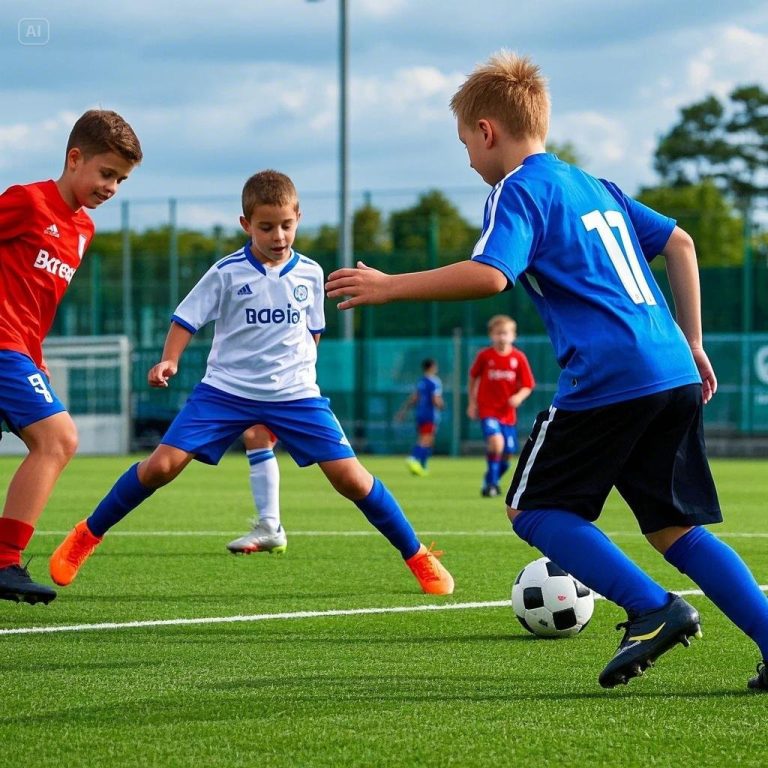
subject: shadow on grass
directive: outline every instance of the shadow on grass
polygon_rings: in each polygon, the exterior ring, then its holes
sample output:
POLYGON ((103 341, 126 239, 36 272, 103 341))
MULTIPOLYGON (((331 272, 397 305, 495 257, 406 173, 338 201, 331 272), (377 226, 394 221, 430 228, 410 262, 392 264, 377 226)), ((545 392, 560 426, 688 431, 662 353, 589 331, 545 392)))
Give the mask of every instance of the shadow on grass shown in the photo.
POLYGON ((122 722, 134 725, 158 725, 197 722, 202 723, 240 721, 245 710, 253 720, 263 718, 310 716, 320 707, 336 711, 366 707, 375 712, 375 705, 428 706, 500 703, 507 705, 542 703, 558 706, 593 701, 616 702, 623 708, 628 701, 636 702, 677 699, 683 702, 718 700, 728 697, 735 700, 756 696, 748 690, 643 691, 640 686, 630 690, 531 693, 515 691, 516 678, 512 676, 501 679, 491 676, 454 676, 448 679, 428 676, 397 676, 361 675, 355 676, 303 675, 295 677, 235 679, 212 686, 204 683, 188 685, 184 697, 177 689, 167 695, 95 705, 91 703, 57 708, 44 708, 34 714, 0 717, 0 726, 50 726, 58 723, 70 728, 76 725, 102 726, 110 722, 122 722))

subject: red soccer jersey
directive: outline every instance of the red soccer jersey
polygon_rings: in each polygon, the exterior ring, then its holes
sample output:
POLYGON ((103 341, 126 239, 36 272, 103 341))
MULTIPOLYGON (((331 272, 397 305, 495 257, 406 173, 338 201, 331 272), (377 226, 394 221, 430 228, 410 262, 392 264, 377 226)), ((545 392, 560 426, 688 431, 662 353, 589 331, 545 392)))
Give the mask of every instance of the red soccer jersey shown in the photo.
POLYGON ((42 362, 42 343, 52 324, 59 304, 93 236, 94 224, 83 208, 73 211, 62 197, 54 181, 50 180, 26 185, 13 185, 0 196, 0 349, 20 352, 29 356, 39 367, 42 362))
POLYGON ((479 379, 477 394, 478 417, 482 419, 487 418, 497 418, 502 424, 515 425, 517 418, 516 408, 509 404, 509 398, 525 387, 535 388, 535 381, 529 363, 523 352, 513 347, 509 354, 503 356, 490 347, 482 350, 478 353, 470 369, 470 377, 479 379))

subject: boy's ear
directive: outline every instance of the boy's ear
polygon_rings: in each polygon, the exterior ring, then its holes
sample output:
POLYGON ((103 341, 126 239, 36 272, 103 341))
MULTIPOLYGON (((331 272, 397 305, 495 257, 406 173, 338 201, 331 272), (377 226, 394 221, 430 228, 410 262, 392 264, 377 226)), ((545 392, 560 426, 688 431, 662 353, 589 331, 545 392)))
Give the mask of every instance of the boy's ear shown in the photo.
POLYGON ((74 170, 83 156, 82 150, 77 147, 73 147, 67 152, 65 164, 68 170, 74 170))
POLYGON ((483 134, 484 140, 485 148, 489 149, 494 145, 496 137, 496 133, 492 122, 483 118, 478 121, 478 130, 483 134))
POLYGON ((242 214, 239 218, 239 222, 242 228, 247 234, 251 235, 250 227, 250 223, 242 214))

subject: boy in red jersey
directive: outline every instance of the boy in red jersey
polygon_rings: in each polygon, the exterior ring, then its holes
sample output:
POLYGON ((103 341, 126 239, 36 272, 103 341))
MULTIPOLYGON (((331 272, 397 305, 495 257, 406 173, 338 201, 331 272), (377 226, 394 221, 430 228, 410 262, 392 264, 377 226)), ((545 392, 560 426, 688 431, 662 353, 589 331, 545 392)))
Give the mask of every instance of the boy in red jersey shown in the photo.
POLYGON ((487 323, 491 345, 478 353, 470 369, 468 390, 469 396, 467 413, 470 418, 481 420, 483 434, 486 442, 487 466, 481 493, 485 497, 494 497, 500 495, 499 481, 509 467, 509 455, 518 453, 518 443, 516 425, 517 409, 530 394, 536 385, 529 363, 523 352, 513 346, 516 336, 516 322, 508 315, 495 315, 487 323))
POLYGON ((118 186, 142 159, 141 145, 129 124, 117 113, 105 110, 88 110, 74 124, 67 144, 64 169, 59 179, 9 187, 0 197, 0 418, 23 440, 29 451, 10 481, 0 522, 0 599, 46 604, 56 597, 55 590, 33 581, 21 563, 21 554, 31 538, 36 523, 61 472, 75 453, 78 440, 75 424, 50 385, 41 346, 52 324, 57 308, 93 237, 94 224, 84 209, 94 209, 117 193, 118 186))

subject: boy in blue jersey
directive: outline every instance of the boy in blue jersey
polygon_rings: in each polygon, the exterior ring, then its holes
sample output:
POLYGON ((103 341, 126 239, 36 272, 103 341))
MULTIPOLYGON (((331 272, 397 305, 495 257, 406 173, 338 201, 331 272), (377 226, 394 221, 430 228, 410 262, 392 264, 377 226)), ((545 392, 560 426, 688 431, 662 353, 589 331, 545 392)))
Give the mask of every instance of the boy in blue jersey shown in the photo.
POLYGON ((768 601, 739 555, 702 526, 722 519, 704 445, 701 407, 716 393, 716 377, 702 344, 699 282, 695 250, 692 239, 671 220, 629 198, 612 183, 595 178, 545 152, 551 105, 545 79, 531 60, 503 50, 473 72, 452 98, 451 106, 472 167, 493 188, 486 204, 482 234, 469 261, 423 272, 389 276, 364 265, 331 273, 326 286, 329 297, 347 296, 340 308, 402 300, 448 300, 481 298, 503 291, 519 279, 543 318, 562 371, 552 408, 538 415, 530 437, 522 451, 507 497, 507 512, 516 533, 585 584, 627 610, 625 632, 616 653, 599 676, 600 685, 610 688, 641 674, 661 654, 699 632, 699 614, 690 604, 659 586, 594 525, 611 487, 616 487, 633 511, 646 538, 672 565, 691 578, 724 613, 757 644, 763 659, 747 687, 768 691, 768 601), (647 264, 659 253, 664 256, 675 304, 676 324, 647 264))
POLYGON ((436 433, 440 418, 440 412, 444 407, 442 392, 442 383, 438 375, 438 363, 433 359, 429 358, 422 361, 423 374, 417 383, 416 388, 395 415, 395 420, 402 420, 409 409, 414 407, 417 435, 417 439, 410 455, 406 460, 406 465, 411 473, 416 476, 424 476, 428 474, 427 465, 433 451, 436 433))
POLYGON ((258 423, 272 432, 300 467, 317 463, 335 489, 356 504, 370 522, 398 550, 426 594, 452 594, 454 581, 435 553, 421 544, 399 505, 381 481, 371 475, 358 460, 341 427, 316 385, 316 347, 325 324, 322 268, 317 263, 295 252, 292 247, 300 214, 296 189, 288 177, 275 171, 261 171, 247 180, 242 193, 243 215, 239 220, 249 239, 242 249, 217 261, 175 310, 160 362, 150 369, 147 382, 153 387, 166 387, 178 369, 182 353, 197 330, 210 321, 216 324, 206 373, 149 458, 127 469, 89 517, 77 524, 52 555, 49 564, 53 582, 68 586, 108 530, 161 486, 173 481, 193 459, 214 465, 245 430, 258 423))

